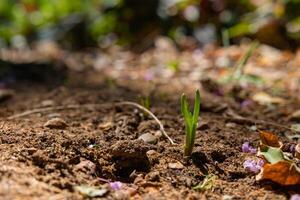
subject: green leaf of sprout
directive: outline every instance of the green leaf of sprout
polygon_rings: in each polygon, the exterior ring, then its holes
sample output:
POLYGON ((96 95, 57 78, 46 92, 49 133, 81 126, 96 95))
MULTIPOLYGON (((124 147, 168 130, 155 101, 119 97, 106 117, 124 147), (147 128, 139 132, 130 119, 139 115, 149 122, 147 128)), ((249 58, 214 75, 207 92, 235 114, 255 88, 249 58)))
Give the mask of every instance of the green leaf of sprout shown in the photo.
POLYGON ((193 113, 190 112, 188 103, 185 94, 182 94, 181 99, 181 111, 185 121, 186 140, 185 143, 185 154, 186 156, 190 156, 192 149, 194 145, 195 136, 198 120, 199 115, 200 111, 200 93, 197 89, 195 96, 194 108, 193 113))

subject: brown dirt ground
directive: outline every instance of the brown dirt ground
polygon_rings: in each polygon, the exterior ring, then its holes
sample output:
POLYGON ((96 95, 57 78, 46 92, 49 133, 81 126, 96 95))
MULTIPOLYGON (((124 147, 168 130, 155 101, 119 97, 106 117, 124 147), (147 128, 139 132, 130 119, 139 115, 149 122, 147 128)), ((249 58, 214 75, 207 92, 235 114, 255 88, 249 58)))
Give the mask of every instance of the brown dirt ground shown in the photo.
POLYGON ((287 115, 295 109, 300 107, 298 101, 291 100, 288 108, 280 106, 275 110, 254 103, 248 107, 241 107, 239 103, 227 97, 216 96, 208 92, 202 91, 202 104, 194 151, 191 160, 184 158, 182 153, 184 137, 184 123, 180 113, 180 105, 179 100, 180 94, 184 91, 190 94, 198 85, 189 88, 177 87, 170 83, 157 88, 151 102, 153 112, 162 122, 166 131, 177 144, 172 146, 160 133, 158 126, 154 120, 144 115, 134 107, 122 107, 114 106, 112 102, 121 101, 128 101, 139 102, 139 95, 144 94, 142 81, 123 81, 112 84, 107 82, 103 75, 93 72, 69 73, 68 82, 54 88, 48 84, 36 84, 28 82, 17 82, 11 86, 15 93, 12 98, 0 104, 1 127, 0 132, 0 199, 83 199, 84 197, 74 190, 74 186, 81 185, 99 186, 105 184, 104 179, 111 181, 120 181, 124 183, 123 189, 116 191, 110 190, 102 199, 259 199, 263 200, 274 199, 288 199, 291 193, 295 192, 297 188, 284 188, 269 182, 255 182, 255 175, 244 170, 243 163, 247 155, 241 152, 242 142, 249 141, 256 147, 259 141, 257 131, 252 129, 254 124, 257 129, 273 131, 285 141, 284 133, 291 132, 286 129, 262 123, 235 120, 234 115, 240 115, 249 119, 258 119, 280 124, 288 122, 287 115), (45 100, 51 100, 51 105, 71 105, 112 103, 112 106, 100 106, 88 109, 84 108, 45 112, 10 120, 6 117, 28 110, 46 106, 45 100), (191 189, 203 180, 206 174, 213 174, 217 176, 212 189, 202 192, 191 189), (67 127, 59 129, 44 127, 45 122, 54 117, 60 117, 67 123, 67 127), (157 144, 147 144, 137 139, 142 133, 151 133, 158 138, 157 144), (179 169, 170 169, 169 163, 182 163, 179 169))

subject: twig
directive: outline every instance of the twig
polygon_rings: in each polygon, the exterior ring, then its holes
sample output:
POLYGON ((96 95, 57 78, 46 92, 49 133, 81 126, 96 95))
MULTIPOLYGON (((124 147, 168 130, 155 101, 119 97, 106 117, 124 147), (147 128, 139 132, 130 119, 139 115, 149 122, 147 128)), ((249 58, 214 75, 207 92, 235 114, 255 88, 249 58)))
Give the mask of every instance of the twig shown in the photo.
POLYGON ((140 109, 141 110, 142 110, 152 117, 157 123, 158 124, 163 135, 169 140, 172 145, 176 144, 174 142, 168 135, 165 131, 163 126, 159 119, 150 111, 144 107, 136 103, 132 102, 120 102, 115 105, 129 105, 134 106, 140 109))
POLYGON ((58 106, 45 108, 41 108, 25 111, 25 112, 13 115, 7 118, 9 120, 18 118, 34 114, 39 113, 51 111, 55 111, 71 109, 89 108, 102 107, 109 107, 114 105, 117 106, 124 106, 124 105, 137 107, 139 109, 145 112, 149 115, 156 121, 159 126, 160 130, 165 137, 169 140, 172 145, 176 144, 174 142, 168 135, 165 131, 163 126, 159 119, 150 111, 144 107, 136 103, 132 102, 125 101, 125 102, 110 103, 100 104, 92 104, 76 105, 58 106))

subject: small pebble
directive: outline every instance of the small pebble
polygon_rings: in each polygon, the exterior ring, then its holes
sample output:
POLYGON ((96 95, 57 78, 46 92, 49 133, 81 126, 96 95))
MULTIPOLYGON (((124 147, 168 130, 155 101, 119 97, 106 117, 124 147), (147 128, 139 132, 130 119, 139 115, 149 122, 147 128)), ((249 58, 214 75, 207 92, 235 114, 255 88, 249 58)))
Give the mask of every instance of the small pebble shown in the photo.
POLYGON ((206 123, 200 123, 199 127, 198 125, 198 130, 205 130, 209 129, 209 125, 206 123))
POLYGON ((151 172, 147 174, 145 178, 146 178, 147 181, 159 181, 160 177, 160 176, 159 172, 155 171, 156 172, 151 172))
POLYGON ((154 150, 150 150, 145 153, 149 156, 157 154, 158 153, 154 150))
POLYGON ((61 117, 61 114, 59 113, 50 113, 49 115, 48 113, 48 118, 57 118, 61 117))
POLYGON ((41 106, 44 107, 50 107, 55 105, 53 104, 55 104, 53 100, 45 100, 41 102, 41 106))
POLYGON ((236 124, 234 123, 226 123, 226 127, 231 128, 235 128, 236 126, 236 124))
POLYGON ((181 162, 177 162, 175 163, 169 163, 168 166, 170 169, 183 169, 184 168, 183 164, 179 163, 181 162))
POLYGON ((55 118, 48 120, 44 125, 44 127, 47 127, 53 129, 63 129, 67 127, 67 123, 62 119, 60 118, 55 118))
POLYGON ((228 195, 223 195, 222 200, 231 200, 235 197, 234 196, 228 195))
POLYGON ((156 144, 158 140, 156 139, 158 138, 149 133, 145 133, 141 135, 137 138, 141 140, 142 140, 146 143, 152 144, 156 144))
POLYGON ((163 135, 161 131, 159 130, 157 131, 156 131, 154 135, 158 138, 161 138, 163 135))

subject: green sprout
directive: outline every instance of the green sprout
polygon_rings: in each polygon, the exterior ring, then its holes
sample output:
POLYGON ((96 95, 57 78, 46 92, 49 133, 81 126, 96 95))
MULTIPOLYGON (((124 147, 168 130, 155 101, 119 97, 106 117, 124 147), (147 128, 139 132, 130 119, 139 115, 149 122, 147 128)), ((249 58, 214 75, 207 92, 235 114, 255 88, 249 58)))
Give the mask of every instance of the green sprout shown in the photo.
POLYGON ((221 37, 222 35, 222 42, 224 47, 229 47, 230 45, 230 40, 229 33, 228 29, 223 29, 221 35, 222 33, 221 37))
MULTIPOLYGON (((149 110, 150 110, 151 104, 150 96, 141 96, 140 99, 141 104, 140 102, 140 104, 145 108, 149 110)), ((146 117, 148 117, 148 114, 145 112, 142 114, 146 117)))
POLYGON ((244 69, 246 65, 247 64, 249 59, 252 55, 254 50, 259 46, 259 42, 257 41, 253 41, 246 53, 244 55, 239 61, 235 67, 235 70, 232 75, 231 80, 235 80, 240 81, 244 74, 244 69))
POLYGON ((181 99, 181 111, 185 121, 185 128, 186 136, 184 150, 184 155, 186 156, 190 156, 192 152, 194 145, 196 131, 200 109, 200 93, 198 89, 195 94, 194 110, 193 113, 190 112, 189 107, 186 96, 185 94, 182 94, 181 99))

